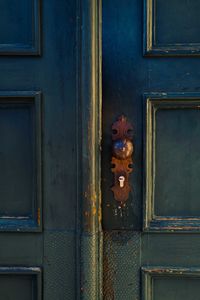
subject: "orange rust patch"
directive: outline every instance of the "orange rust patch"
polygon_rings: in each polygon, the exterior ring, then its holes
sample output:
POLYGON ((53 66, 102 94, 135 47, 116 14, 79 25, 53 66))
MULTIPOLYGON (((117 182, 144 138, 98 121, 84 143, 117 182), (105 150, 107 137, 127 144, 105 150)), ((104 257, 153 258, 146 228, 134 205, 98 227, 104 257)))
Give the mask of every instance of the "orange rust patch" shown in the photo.
POLYGON ((98 216, 99 224, 101 224, 102 218, 102 213, 100 208, 98 211, 98 216))
POLYGON ((106 300, 115 300, 114 285, 115 272, 113 262, 113 257, 114 255, 112 247, 112 243, 109 242, 109 237, 110 239, 109 233, 105 232, 104 233, 104 241, 106 241, 107 239, 108 243, 106 249, 104 250, 103 261, 103 299, 106 300))
POLYGON ((39 227, 41 223, 41 221, 40 208, 38 208, 37 213, 37 220, 39 227))
POLYGON ((92 214, 95 215, 96 215, 97 210, 95 206, 93 207, 92 208, 92 214))
POLYGON ((85 214, 86 217, 90 214, 86 211, 85 214))

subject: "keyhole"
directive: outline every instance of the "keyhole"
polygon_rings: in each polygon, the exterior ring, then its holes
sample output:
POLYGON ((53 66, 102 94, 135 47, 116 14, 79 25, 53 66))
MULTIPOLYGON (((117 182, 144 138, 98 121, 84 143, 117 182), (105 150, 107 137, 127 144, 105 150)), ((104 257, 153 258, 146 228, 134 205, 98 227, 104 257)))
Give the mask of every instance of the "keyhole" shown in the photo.
POLYGON ((119 176, 119 179, 118 177, 120 187, 123 188, 124 187, 125 177, 123 176, 119 176))

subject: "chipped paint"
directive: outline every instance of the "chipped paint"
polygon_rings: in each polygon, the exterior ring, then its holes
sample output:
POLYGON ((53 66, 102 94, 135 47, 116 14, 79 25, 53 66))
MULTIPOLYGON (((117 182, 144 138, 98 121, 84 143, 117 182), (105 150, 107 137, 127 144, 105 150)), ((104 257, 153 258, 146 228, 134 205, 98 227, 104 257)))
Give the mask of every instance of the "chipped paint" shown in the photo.
POLYGON ((114 259, 114 254, 112 245, 112 241, 110 239, 109 233, 104 233, 104 243, 107 242, 107 247, 104 247, 103 264, 103 295, 105 300, 113 300, 115 299, 114 290, 114 284, 115 272, 113 263, 114 259))
POLYGON ((81 187, 80 192, 83 198, 81 208, 82 213, 81 250, 81 299, 101 299, 101 239, 100 224, 98 224, 100 205, 100 159, 101 111, 101 90, 99 87, 100 83, 99 46, 100 41, 99 36, 99 24, 100 18, 99 11, 102 4, 98 1, 89 0, 81 2, 80 17, 81 22, 80 39, 81 52, 80 59, 80 66, 81 74, 80 79, 81 97, 80 97, 82 109, 80 111, 81 122, 80 127, 80 140, 79 138, 81 152, 80 155, 80 168, 81 174, 80 183, 81 187))
POLYGON ((37 213, 37 218, 38 226, 40 226, 41 222, 41 217, 40 208, 38 208, 37 213))
POLYGON ((95 216, 97 212, 97 209, 94 205, 92 208, 92 215, 95 216))
POLYGON ((101 225, 102 219, 102 212, 101 207, 98 211, 98 217, 99 225, 101 225))
POLYGON ((1 268, 0 266, 0 273, 5 273, 3 272, 8 273, 6 272, 11 273, 17 273, 21 274, 26 273, 41 273, 41 268, 39 267, 22 267, 18 266, 6 267, 2 266, 1 268))
POLYGON ((9 219, 7 220, 11 219, 18 220, 22 220, 26 219, 26 220, 31 218, 27 216, 1 216, 1 219, 9 219))

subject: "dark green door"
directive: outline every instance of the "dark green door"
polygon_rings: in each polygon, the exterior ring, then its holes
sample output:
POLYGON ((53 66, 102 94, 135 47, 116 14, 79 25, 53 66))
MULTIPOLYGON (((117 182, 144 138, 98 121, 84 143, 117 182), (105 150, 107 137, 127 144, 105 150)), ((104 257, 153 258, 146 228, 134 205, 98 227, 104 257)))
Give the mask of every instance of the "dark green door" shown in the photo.
POLYGON ((104 0, 103 5, 103 153, 102 162, 103 216, 104 242, 104 299, 161 300, 195 300, 200 298, 200 155, 200 20, 199 16, 200 1, 192 0, 130 0, 120 1, 104 0), (111 124, 122 114, 126 115, 133 126, 135 152, 133 156, 133 172, 129 179, 133 188, 125 207, 122 207, 116 202, 110 188, 113 183, 113 175, 110 170, 111 156, 111 124))
MULTIPOLYGON (((82 183, 77 181, 81 167, 78 168, 78 129, 81 125, 78 115, 80 81, 78 72, 80 52, 80 35, 79 31, 81 10, 79 1, 69 0, 0 0, 0 7, 0 300, 71 300, 80 298, 80 258, 79 244, 80 218, 78 206, 80 196, 79 187, 82 183)), ((93 7, 88 1, 84 8, 87 15, 87 9, 93 7)))

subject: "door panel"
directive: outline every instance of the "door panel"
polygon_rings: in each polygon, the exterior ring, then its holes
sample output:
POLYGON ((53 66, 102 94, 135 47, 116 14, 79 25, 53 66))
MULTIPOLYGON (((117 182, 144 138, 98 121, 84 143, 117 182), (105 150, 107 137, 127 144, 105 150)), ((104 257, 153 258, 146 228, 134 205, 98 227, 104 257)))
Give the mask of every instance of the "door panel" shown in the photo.
POLYGON ((4 92, 0 94, 0 128, 1 150, 1 155, 0 162, 2 171, 0 175, 1 188, 0 193, 0 198, 7 200, 0 203, 0 229, 3 231, 13 230, 11 231, 25 231, 40 230, 42 221, 41 200, 41 96, 39 92, 4 92))
POLYGON ((151 56, 156 55, 166 56, 171 55, 189 55, 187 56, 199 55, 200 43, 199 35, 200 31, 200 23, 197 12, 200 8, 199 2, 194 0, 189 1, 185 0, 184 1, 178 0, 175 1, 171 0, 167 2, 160 0, 144 0, 144 54, 151 56))
POLYGON ((20 299, 33 300, 46 299, 50 300, 77 299, 79 292, 78 280, 79 276, 78 264, 77 235, 77 207, 78 203, 77 184, 77 87, 77 55, 78 51, 77 36, 78 28, 77 17, 79 13, 78 1, 64 1, 44 0, 29 0, 23 1, 8 0, 0 2, 0 70, 1 74, 0 87, 0 196, 1 200, 0 207, 0 277, 1 299, 20 299))
POLYGON ((0 270, 0 286, 2 294, 2 297, 7 297, 3 299, 11 299, 15 300, 20 299, 29 299, 33 300, 38 299, 42 299, 41 296, 41 269, 39 268, 30 268, 20 267, 16 268, 10 267, 1 267, 0 270))
POLYGON ((0 4, 0 9, 2 13, 0 23, 0 55, 39 55, 41 50, 41 25, 41 0, 21 0, 20 2, 15 0, 2 0, 0 4))
POLYGON ((113 2, 108 0, 103 2, 103 139, 102 172, 104 247, 104 299, 141 299, 145 300, 186 299, 197 299, 200 291, 199 284, 199 275, 200 263, 198 255, 200 249, 199 196, 200 154, 199 134, 200 130, 199 113, 200 90, 199 81, 200 62, 199 57, 199 30, 198 5, 197 1, 130 0, 113 2), (124 207, 115 201, 110 187, 113 183, 113 175, 110 169, 111 163, 112 134, 111 127, 118 117, 124 114, 133 125, 134 136, 133 141, 135 147, 133 173, 130 177, 132 189, 129 198, 124 207))
POLYGON ((161 268, 157 269, 153 268, 143 268, 142 273, 143 271, 143 295, 144 299, 150 299, 150 300, 154 299, 158 300, 159 299, 173 299, 182 300, 189 299, 193 300, 199 292, 199 269, 187 269, 161 268))
POLYGON ((200 168, 199 164, 200 160, 199 151, 200 147, 198 139, 199 129, 199 102, 198 93, 170 94, 163 94, 153 94, 145 97, 145 101, 147 108, 147 129, 145 138, 146 142, 146 188, 145 203, 146 205, 144 229, 156 230, 199 230, 199 186, 198 177, 200 168))

